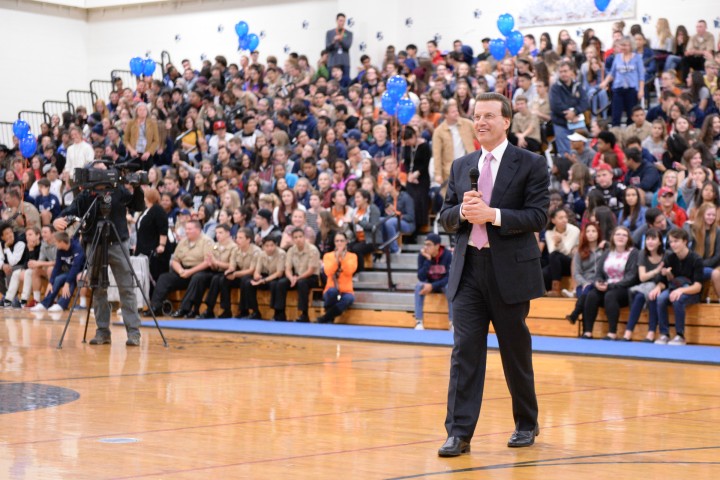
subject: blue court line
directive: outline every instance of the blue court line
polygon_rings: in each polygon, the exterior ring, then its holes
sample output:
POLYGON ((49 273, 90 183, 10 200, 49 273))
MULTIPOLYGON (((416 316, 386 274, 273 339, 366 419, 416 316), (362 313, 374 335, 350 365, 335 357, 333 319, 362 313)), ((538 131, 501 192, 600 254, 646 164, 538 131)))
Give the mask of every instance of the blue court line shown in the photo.
MULTIPOLYGON (((159 320, 162 329, 172 329, 250 334, 276 335, 393 343, 439 346, 452 346, 453 342, 452 332, 441 330, 425 330, 421 331, 405 328, 286 322, 232 319, 215 319, 213 320, 159 320)), ((720 347, 691 345, 683 346, 657 345, 639 342, 631 342, 592 340, 584 340, 573 338, 533 336, 533 350, 537 353, 546 353, 596 356, 648 360, 713 364, 720 364, 720 347)), ((498 348, 497 337, 491 333, 488 338, 488 347, 494 349, 498 348)), ((144 321, 142 326, 154 329, 156 325, 151 321, 144 321)))

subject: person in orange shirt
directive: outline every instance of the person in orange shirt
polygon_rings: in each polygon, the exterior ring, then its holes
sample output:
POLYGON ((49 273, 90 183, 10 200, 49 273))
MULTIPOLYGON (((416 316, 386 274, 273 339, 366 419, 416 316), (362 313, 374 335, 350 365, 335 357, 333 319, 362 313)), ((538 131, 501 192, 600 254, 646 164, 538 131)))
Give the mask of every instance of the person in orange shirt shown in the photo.
POLYGON ((325 314, 317 318, 317 323, 333 323, 335 319, 351 306, 354 301, 354 294, 352 278, 357 268, 357 255, 347 250, 348 237, 342 232, 337 232, 334 238, 335 250, 327 253, 323 256, 323 266, 327 279, 325 289, 323 294, 325 314))

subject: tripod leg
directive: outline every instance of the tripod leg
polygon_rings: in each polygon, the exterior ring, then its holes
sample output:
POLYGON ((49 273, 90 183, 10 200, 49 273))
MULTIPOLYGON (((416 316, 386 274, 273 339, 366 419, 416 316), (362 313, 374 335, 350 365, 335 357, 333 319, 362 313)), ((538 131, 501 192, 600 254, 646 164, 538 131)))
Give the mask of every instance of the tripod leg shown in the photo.
MULTIPOLYGON (((129 254, 121 244, 121 250, 127 266, 135 283, 132 287, 138 287, 146 305, 150 305, 150 302, 145 293, 135 271, 134 272, 129 254)), ((169 346, 163 332, 155 315, 151 307, 152 316, 156 327, 163 341, 163 346, 168 347, 169 346)), ((109 224, 113 230, 116 238, 120 238, 115 225, 109 222, 109 224)), ((132 307, 137 309, 137 304, 132 307)), ((117 282, 117 275, 116 280, 117 282)))
POLYGON ((93 305, 93 297, 94 297, 92 289, 91 290, 91 294, 87 309, 86 318, 86 322, 84 330, 83 341, 83 343, 86 343, 86 339, 88 330, 90 315, 91 310, 93 305))
MULTIPOLYGON (((96 234, 92 241, 90 249, 88 251, 88 255, 86 255, 84 268, 80 269, 83 273, 81 276, 81 280, 77 282, 77 286, 76 287, 78 291, 73 301, 67 317, 63 332, 59 341, 57 348, 62 350, 62 345, 71 320, 72 315, 75 311, 80 293, 81 284, 87 283, 87 277, 94 267, 94 256, 98 246, 100 238, 100 236, 96 234)), ((85 333, 87 331, 87 319, 86 321, 85 333)), ((82 342, 85 343, 85 335, 82 342)), ((91 293, 92 295, 92 287, 90 287, 91 293)))

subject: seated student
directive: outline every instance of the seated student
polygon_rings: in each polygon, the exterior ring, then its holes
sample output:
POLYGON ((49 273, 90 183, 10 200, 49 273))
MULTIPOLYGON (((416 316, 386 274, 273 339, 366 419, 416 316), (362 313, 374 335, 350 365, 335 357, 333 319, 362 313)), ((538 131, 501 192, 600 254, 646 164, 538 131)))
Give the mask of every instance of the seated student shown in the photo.
MULTIPOLYGON (((441 244, 441 239, 439 235, 431 232, 427 236, 423 247, 418 255, 418 277, 419 283, 416 285, 414 294, 415 302, 415 308, 416 330, 424 330, 423 319, 423 309, 425 296, 431 293, 446 292, 452 255, 451 251, 441 244)), ((452 327, 452 310, 451 303, 448 299, 448 317, 452 327)))
MULTIPOLYGON (((203 294, 216 278, 223 278, 225 273, 229 268, 237 247, 230 234, 231 228, 228 224, 219 224, 215 230, 217 242, 212 248, 211 253, 207 254, 205 258, 208 268, 193 275, 180 308, 171 314, 174 318, 197 315, 200 319, 215 318, 213 310, 209 308, 202 313, 198 314, 203 294)), ((214 295, 217 296, 217 290, 214 295)))
POLYGON ((350 214, 355 236, 355 240, 348 245, 348 250, 354 253, 358 256, 358 273, 364 269, 364 263, 363 258, 365 254, 372 253, 381 242, 380 227, 380 212, 377 206, 373 205, 371 194, 366 190, 362 189, 355 192, 355 207, 350 214))
MULTIPOLYGON (((258 257, 262 250, 252 242, 253 234, 251 229, 246 226, 238 230, 235 241, 237 247, 234 255, 231 259, 229 267, 222 277, 214 276, 210 284, 205 300, 207 307, 206 313, 213 311, 218 297, 220 291, 220 303, 222 311, 220 318, 232 318, 231 301, 231 289, 241 287, 243 282, 252 278, 258 257)), ((245 301, 245 297, 241 295, 239 317, 247 317, 249 313, 245 301)))
POLYGON ((512 144, 532 152, 539 152, 541 148, 541 141, 540 124, 538 118, 528 109, 528 100, 526 96, 520 94, 515 101, 515 106, 518 111, 514 114, 509 139, 512 144))
POLYGON ((576 292, 573 294, 567 290, 563 290, 563 295, 567 297, 577 296, 577 298, 574 310, 570 314, 565 317, 571 324, 575 324, 579 316, 583 311, 588 292, 592 289, 597 278, 598 270, 598 261, 604 251, 599 248, 599 242, 602 237, 600 229, 597 223, 588 223, 581 232, 578 248, 574 256, 571 270, 576 287, 576 292))
POLYGON ((592 333, 594 324, 599 308, 603 305, 608 320, 609 332, 605 338, 607 340, 615 340, 617 336, 617 325, 619 317, 620 308, 629 304, 629 288, 637 283, 638 267, 638 250, 634 248, 629 230, 621 226, 615 228, 611 236, 609 250, 605 252, 599 261, 598 274, 594 289, 589 291, 583 313, 583 339, 592 339, 592 333))
POLYGON ((75 289, 77 278, 85 262, 85 256, 83 248, 77 240, 72 238, 65 232, 55 232, 54 235, 57 248, 55 265, 49 280, 46 296, 42 301, 29 310, 36 312, 43 312, 47 310, 53 312, 60 312, 67 309, 71 298, 75 289), (61 298, 54 304, 58 294, 61 298))
MULTIPOLYGON (((404 234, 411 234, 415 232, 414 202, 412 198, 402 189, 402 185, 398 182, 394 185, 387 181, 384 181, 381 187, 383 195, 386 199, 385 212, 385 217, 391 217, 383 222, 383 227, 384 241, 387 241, 398 233, 398 231, 404 234)), ((390 252, 395 253, 399 252, 399 248, 397 239, 390 244, 390 252)))
POLYGON ((56 260, 57 248, 54 234, 55 230, 52 225, 47 225, 42 227, 41 232, 41 242, 39 250, 39 257, 35 260, 28 260, 28 269, 31 270, 31 278, 32 298, 28 300, 26 307, 31 308, 41 301, 41 289, 43 280, 49 280, 56 260))
POLYGON ((20 308, 26 305, 31 293, 33 270, 28 267, 29 262, 39 258, 40 250, 40 229, 37 227, 28 227, 25 231, 25 242, 26 246, 20 262, 17 263, 13 269, 8 288, 5 298, 11 300, 13 308, 20 308), (16 298, 18 292, 22 283, 22 292, 20 299, 16 298))
POLYGON ((299 228, 303 231, 308 242, 315 244, 316 234, 314 229, 307 224, 307 216, 305 211, 298 208, 292 211, 290 224, 285 227, 282 234, 280 248, 287 251, 294 243, 292 236, 294 231, 299 228))
POLYGON ((625 156, 620 147, 617 143, 615 135, 611 132, 607 131, 598 132, 596 148, 597 152, 591 164, 591 168, 597 168, 602 162, 603 155, 612 152, 617 156, 618 165, 613 171, 613 176, 622 179, 624 175, 627 171, 627 167, 625 163, 625 156))
POLYGON ((299 315, 295 322, 309 322, 308 310, 310 290, 319 286, 320 254, 316 246, 307 239, 304 229, 297 226, 292 233, 293 246, 289 248, 285 257, 285 276, 279 279, 277 294, 277 307, 280 312, 275 318, 284 319, 287 290, 296 288, 298 292, 298 307, 299 315))
POLYGON ((626 151, 626 161, 628 168, 624 183, 629 186, 634 186, 646 192, 654 192, 660 187, 661 177, 657 169, 654 165, 643 158, 641 149, 635 148, 628 148, 626 151))
POLYGON ((37 182, 40 193, 35 199, 35 204, 39 212, 42 225, 49 225, 60 214, 61 208, 61 202, 54 194, 50 193, 51 182, 46 178, 42 178, 37 182))
POLYGON ((720 265, 720 227, 718 227, 718 216, 717 218, 718 207, 711 203, 702 203, 699 208, 694 222, 687 221, 683 227, 689 235, 689 246, 692 251, 699 255, 703 262, 703 281, 710 280, 714 269, 720 265))
MULTIPOLYGON (((3 288, 3 299, 0 304, 4 307, 11 307, 17 291, 17 283, 14 290, 12 288, 12 277, 15 276, 15 272, 21 270, 23 263, 23 258, 26 254, 26 242, 16 239, 11 223, 3 223, 0 227, 0 240, 2 240, 2 252, 0 252, 0 264, 2 267, 2 274, 4 278, 0 279, 2 290, 3 288), (6 291, 5 284, 6 279, 10 280, 11 286, 6 291)), ((19 282, 19 278, 17 278, 15 283, 19 282)))
POLYGON ((687 214, 684 209, 679 206, 675 201, 675 192, 671 189, 667 187, 664 187, 658 190, 658 198, 659 200, 658 205, 664 216, 676 226, 682 226, 687 220, 687 214))
POLYGON ((625 191, 624 205, 622 210, 619 215, 618 224, 626 227, 633 233, 645 224, 645 216, 647 209, 644 204, 644 196, 639 188, 634 186, 628 186, 625 191))
POLYGON ((278 248, 279 238, 275 235, 268 235, 262 241, 262 252, 257 256, 252 278, 246 278, 241 287, 241 294, 245 299, 245 304, 250 313, 247 318, 252 319, 262 319, 257 300, 257 289, 270 290, 271 294, 270 306, 275 310, 273 320, 280 321, 285 321, 284 314, 284 297, 281 301, 278 293, 279 281, 284 274, 285 266, 285 251, 278 248))
POLYGON ((690 251, 688 246, 689 236, 687 232, 679 228, 673 228, 668 235, 671 252, 665 259, 657 285, 648 295, 649 323, 649 334, 654 332, 658 323, 661 337, 655 340, 655 344, 686 345, 684 334, 686 307, 699 302, 703 279, 703 267, 702 258, 695 253, 690 251), (673 339, 669 341, 669 332, 668 307, 671 303, 674 312, 676 335, 673 339))
MULTIPOLYGON (((663 238, 658 230, 652 228, 647 231, 645 238, 645 245, 639 254, 638 267, 638 274, 640 283, 631 287, 630 292, 631 297, 630 304, 630 313, 628 319, 627 325, 622 341, 631 341, 633 332, 646 303, 649 292, 657 285, 657 279, 663 266, 663 257, 665 250, 663 244, 663 238)), ((646 338, 645 342, 652 342, 654 338, 654 332, 650 332, 646 338)))
MULTIPOLYGON (((185 224, 185 237, 178 243, 170 264, 170 271, 161 274, 158 280, 150 302, 150 310, 146 311, 144 316, 152 316, 151 310, 157 316, 162 314, 162 305, 172 291, 187 289, 193 276, 197 273, 208 269, 207 255, 212 253, 214 245, 213 241, 202 233, 200 222, 192 219, 185 224)), ((185 295, 181 303, 180 309, 190 312, 192 299, 185 295)))
POLYGON ((596 167, 595 182, 595 187, 592 189, 601 192, 606 204, 612 211, 617 216, 623 208, 623 204, 625 185, 621 183, 613 181, 612 167, 606 163, 602 163, 596 167))
POLYGON ((646 210, 645 217, 645 224, 639 227, 632 235, 633 244, 638 248, 644 248, 645 235, 650 228, 654 228, 660 232, 663 239, 667 242, 667 234, 675 225, 668 221, 667 219, 660 209, 655 207, 651 207, 646 210))
POLYGON ((549 256, 549 264, 543 268, 543 274, 548 292, 546 296, 553 297, 561 297, 561 281, 563 276, 569 276, 571 273, 571 268, 572 258, 578 246, 580 232, 579 228, 568 222, 568 216, 563 207, 559 207, 550 212, 549 218, 553 228, 548 229, 545 234, 546 246, 549 256))
POLYGON ((261 245, 265 237, 272 236, 281 236, 281 230, 272 221, 272 211, 265 208, 261 208, 255 217, 256 230, 255 241, 256 244, 261 245))
POLYGON ((358 259, 355 254, 347 250, 347 236, 342 232, 336 232, 334 236, 335 250, 327 253, 323 256, 323 269, 327 279, 323 295, 325 314, 317 318, 317 323, 333 323, 335 319, 351 306, 354 301, 354 292, 352 278, 357 268, 358 259))

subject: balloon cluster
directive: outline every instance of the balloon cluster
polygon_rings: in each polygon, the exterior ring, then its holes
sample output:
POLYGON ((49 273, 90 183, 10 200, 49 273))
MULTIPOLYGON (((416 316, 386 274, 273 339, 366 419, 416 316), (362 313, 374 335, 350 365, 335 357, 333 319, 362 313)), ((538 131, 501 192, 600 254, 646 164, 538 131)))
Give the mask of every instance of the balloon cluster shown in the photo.
POLYGON ((21 119, 17 119, 13 125, 13 133, 18 138, 20 151, 25 159, 29 158, 33 156, 37 149, 37 139, 30 131, 30 127, 28 123, 21 119))
POLYGON ((400 124, 405 125, 410 122, 416 111, 415 105, 410 98, 404 97, 407 90, 407 81, 402 75, 396 75, 387 80, 387 88, 381 98, 381 105, 384 111, 389 115, 393 116, 397 115, 398 120, 400 124))
POLYGON ((513 57, 518 54, 522 48, 524 43, 524 37, 522 33, 517 30, 513 30, 514 26, 514 19, 512 15, 506 13, 499 16, 497 22, 498 28, 505 38, 498 38, 490 40, 489 49, 491 54, 496 60, 500 60, 504 58, 506 54, 506 48, 513 57))
POLYGON ((133 57, 129 63, 131 73, 135 76, 139 76, 143 75, 147 77, 151 77, 156 69, 156 63, 153 59, 149 58, 143 59, 140 57, 133 57))
POLYGON ((235 30, 238 36, 238 51, 245 50, 251 52, 257 49, 260 39, 257 34, 253 33, 249 33, 249 27, 248 23, 244 21, 239 21, 235 26, 235 30))
POLYGON ((595 2, 594 2, 596 6, 599 11, 603 12, 608 8, 610 1, 611 0, 595 0, 595 2))

